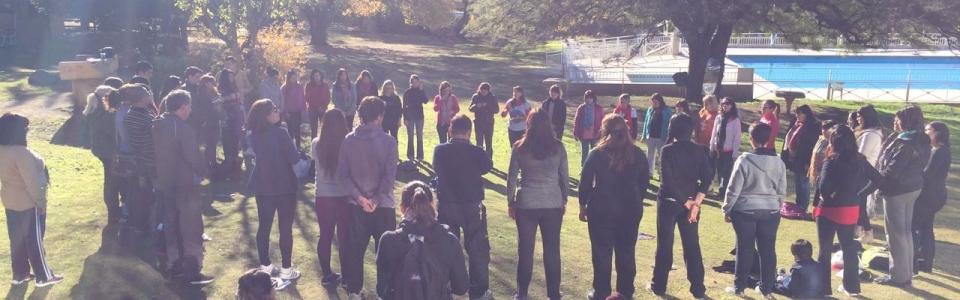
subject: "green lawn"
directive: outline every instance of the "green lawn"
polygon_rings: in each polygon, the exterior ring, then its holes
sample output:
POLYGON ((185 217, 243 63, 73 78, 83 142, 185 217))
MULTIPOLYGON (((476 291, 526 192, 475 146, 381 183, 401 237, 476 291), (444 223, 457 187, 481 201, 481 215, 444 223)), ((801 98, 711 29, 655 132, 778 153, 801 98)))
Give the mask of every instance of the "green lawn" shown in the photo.
MULTIPOLYGON (((257 223, 254 199, 236 184, 218 184, 212 188, 242 193, 228 200, 208 200, 204 212, 205 229, 215 240, 206 243, 205 273, 218 277, 214 283, 201 289, 185 289, 167 284, 149 263, 150 255, 136 255, 120 251, 104 226, 106 218, 101 198, 101 166, 88 150, 50 143, 55 134, 76 125, 63 126, 69 116, 64 110, 25 110, 31 119, 30 147, 46 158, 52 177, 46 244, 48 260, 68 280, 56 286, 39 289, 32 287, 11 287, 6 293, 9 299, 231 299, 235 292, 237 278, 247 269, 257 266, 255 236, 257 223)), ((330 77, 338 67, 347 67, 355 77, 360 69, 371 69, 376 80, 393 79, 402 91, 409 74, 418 73, 431 93, 442 79, 451 82, 465 112, 472 91, 482 81, 490 81, 497 95, 508 95, 510 86, 521 85, 528 89, 528 99, 545 99, 545 87, 539 83, 543 76, 531 73, 542 59, 542 54, 533 53, 517 56, 501 54, 492 48, 467 44, 449 44, 424 38, 386 35, 377 37, 333 35, 331 43, 338 46, 325 55, 313 55, 308 68, 320 68, 330 77)), ((950 178, 950 201, 937 220, 938 248, 938 265, 934 274, 921 274, 912 288, 900 289, 868 284, 863 285, 863 296, 875 299, 960 298, 960 235, 956 221, 960 215, 960 179, 954 171, 950 178)), ((505 179, 509 159, 505 121, 499 120, 495 128, 495 171, 487 176, 486 204, 489 210, 489 237, 492 245, 491 288, 499 299, 507 299, 515 292, 516 227, 506 214, 505 179)), ((295 222, 294 265, 304 273, 301 280, 278 294, 280 299, 329 299, 329 294, 319 286, 319 270, 315 249, 318 232, 313 206, 312 183, 303 188, 295 222)), ((591 286, 592 275, 589 240, 585 224, 577 220, 578 209, 575 187, 562 231, 563 293, 571 299, 584 299, 591 286)), ((707 274, 708 296, 719 299, 732 298, 723 293, 723 288, 732 284, 733 276, 714 272, 708 268, 733 257, 728 254, 735 238, 732 227, 724 222, 716 200, 706 202, 701 221, 701 242, 707 274)), ((816 230, 813 222, 784 220, 779 231, 778 260, 781 267, 790 266, 789 244, 800 237, 816 242, 816 230)), ((655 241, 637 241, 637 299, 650 298, 642 289, 651 278, 655 241)), ((690 299, 678 241, 675 253, 677 270, 672 273, 668 294, 681 299, 690 299)), ((946 121, 956 133, 960 130, 958 108, 939 105, 924 105, 928 118, 946 121)), ((570 135, 574 108, 570 107, 565 140, 574 181, 578 178, 580 148, 570 135)), ((845 102, 801 102, 814 105, 821 116, 835 115, 859 104, 845 102)), ((427 112, 426 159, 431 160, 433 147, 437 144, 435 114, 427 112)), ((542 265, 538 259, 530 291, 531 299, 545 299, 542 265)), ((655 234, 655 202, 648 200, 640 231, 655 234)), ((365 290, 370 294, 375 286, 372 245, 367 255, 365 290)), ((410 180, 425 180, 431 176, 428 169, 416 173, 398 172, 397 189, 410 180)), ((0 266, 9 271, 9 248, 3 245, 0 249, 0 266)), ((878 105, 887 124, 898 105, 878 105)), ((400 129, 400 157, 405 157, 406 131, 400 129)), ((273 259, 280 259, 274 230, 273 259)), ((645 97, 635 97, 635 106, 646 107, 645 97)), ((567 104, 574 106, 580 102, 575 94, 570 96, 567 104)), ((756 121, 755 113, 744 113, 745 122, 756 121)), ((747 103, 740 107, 752 110, 757 105, 747 103)), ((602 98, 603 104, 612 103, 613 98, 602 98)), ((16 107, 0 106, 4 112, 16 107)), ((874 220, 874 224, 882 228, 882 221, 874 220)), ((6 236, 5 229, 0 229, 0 236, 6 236)), ((840 282, 834 277, 834 288, 840 282)), ((4 237, 0 244, 7 245, 4 237)))

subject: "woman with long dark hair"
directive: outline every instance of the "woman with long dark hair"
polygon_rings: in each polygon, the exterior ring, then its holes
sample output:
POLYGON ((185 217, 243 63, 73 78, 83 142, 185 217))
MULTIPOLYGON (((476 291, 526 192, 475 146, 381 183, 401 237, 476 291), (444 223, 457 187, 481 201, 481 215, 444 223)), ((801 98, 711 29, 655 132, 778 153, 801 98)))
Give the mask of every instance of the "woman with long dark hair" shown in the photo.
POLYGON ((222 142, 224 155, 224 159, 222 171, 226 174, 230 174, 232 178, 239 178, 241 174, 241 166, 238 157, 240 151, 241 139, 244 139, 243 131, 244 118, 242 108, 242 99, 239 91, 235 83, 234 73, 230 69, 225 69, 220 72, 217 89, 220 93, 224 112, 224 118, 225 126, 222 127, 222 142))
POLYGON ((615 292, 630 299, 635 291, 634 281, 636 273, 635 248, 639 226, 643 213, 643 201, 646 197, 650 177, 648 164, 644 152, 634 144, 625 121, 622 117, 612 114, 603 118, 597 147, 591 151, 584 163, 579 185, 580 221, 587 222, 591 245, 594 274, 593 281, 593 291, 587 296, 592 299, 605 299, 615 291, 611 289, 611 270, 612 256, 616 253, 617 282, 615 292))
POLYGON ((924 127, 924 116, 919 106, 910 105, 895 112, 894 132, 886 139, 879 160, 878 170, 884 177, 884 181, 880 188, 880 195, 883 200, 885 230, 890 253, 890 263, 889 274, 875 279, 876 283, 900 286, 911 284, 915 262, 913 233, 911 227, 915 204, 924 185, 924 169, 928 164, 931 150, 929 137, 921 131, 924 127))
POLYGON ((719 178, 719 195, 725 195, 727 186, 733 168, 734 160, 739 154, 739 149, 741 142, 741 121, 736 103, 730 97, 724 97, 720 102, 721 112, 720 117, 715 119, 714 131, 709 150, 711 155, 717 162, 717 174, 719 178))
POLYGON ((539 108, 526 117, 526 131, 521 139, 517 141, 512 151, 507 182, 508 213, 510 217, 516 221, 519 241, 517 273, 518 290, 515 299, 527 299, 527 293, 532 275, 534 246, 537 229, 540 229, 543 246, 544 271, 546 278, 547 296, 552 300, 560 299, 561 264, 560 255, 560 231, 568 194, 568 163, 566 151, 553 130, 548 113, 539 108))
POLYGON ((292 268, 292 254, 293 242, 292 227, 296 214, 297 199, 296 194, 298 188, 296 176, 293 171, 293 165, 300 161, 300 156, 288 133, 277 125, 280 121, 280 113, 271 100, 263 99, 255 102, 247 116, 245 129, 251 131, 250 138, 251 147, 257 156, 257 162, 252 173, 247 187, 255 196, 259 223, 256 239, 261 270, 272 275, 275 269, 269 256, 270 234, 273 224, 274 216, 278 215, 282 264, 279 277, 288 281, 300 278, 300 272, 292 268))
POLYGON ((796 119, 790 128, 786 136, 783 149, 781 153, 781 157, 787 165, 788 169, 793 172, 796 198, 795 203, 806 211, 810 203, 810 182, 807 176, 809 171, 811 158, 815 145, 821 134, 820 125, 813 113, 811 108, 807 105, 801 105, 795 109, 795 113, 796 119))
POLYGON ((49 176, 43 158, 27 147, 27 134, 30 122, 28 118, 14 113, 5 113, 0 118, 0 181, 2 188, 0 199, 5 209, 10 245, 10 260, 13 266, 13 276, 12 285, 20 285, 35 280, 35 286, 39 288, 64 281, 64 276, 54 273, 47 264, 43 240, 48 200, 49 176))
POLYGON ((345 265, 347 252, 347 227, 349 223, 349 205, 348 200, 349 192, 342 184, 336 176, 340 149, 345 137, 350 131, 343 113, 336 108, 325 113, 320 130, 319 136, 311 142, 311 154, 315 161, 316 174, 315 179, 315 211, 320 230, 320 234, 317 246, 317 253, 320 263, 322 275, 321 284, 326 287, 330 287, 339 283, 341 275, 333 272, 330 264, 331 260, 331 249, 334 233, 336 231, 339 260, 341 266, 345 265))
POLYGON ((854 230, 859 218, 860 195, 872 192, 876 188, 864 189, 868 180, 878 183, 883 179, 863 155, 858 152, 855 135, 847 125, 837 125, 831 130, 829 144, 830 154, 823 164, 816 192, 820 200, 814 211, 816 218, 820 249, 819 260, 824 272, 821 277, 827 294, 831 294, 831 284, 832 272, 830 267, 834 237, 838 238, 843 255, 843 266, 851 266, 844 269, 843 284, 837 290, 850 296, 854 296, 860 293, 859 259, 857 255, 860 246, 854 242, 854 230))
POLYGON ((286 120, 287 129, 294 142, 297 149, 301 148, 302 135, 301 128, 303 115, 307 108, 304 95, 304 87, 299 82, 298 74, 294 71, 288 71, 285 80, 284 85, 280 88, 283 95, 283 110, 282 119, 286 120))
POLYGON ((331 87, 325 82, 325 78, 323 74, 320 70, 314 69, 311 73, 309 81, 304 87, 304 96, 306 101, 308 114, 308 121, 310 125, 312 138, 316 138, 318 134, 318 129, 319 123, 328 108, 331 101, 331 87))
POLYGON ((775 146, 777 135, 778 137, 780 123, 779 122, 779 118, 781 111, 780 105, 775 101, 771 100, 767 100, 762 103, 760 111, 761 115, 760 122, 766 124, 771 128, 770 136, 765 146, 763 147, 775 150, 776 146, 775 146))
MULTIPOLYGON (((603 107, 596 103, 597 99, 595 93, 591 90, 587 90, 584 94, 584 102, 578 107, 575 115, 573 135, 576 141, 581 142, 581 165, 584 165, 590 151, 601 137, 601 131, 605 113, 603 107)), ((629 128, 627 128, 627 133, 629 138, 629 128)))
POLYGON ((915 205, 912 225, 914 236, 916 268, 914 272, 932 272, 933 268, 935 252, 934 220, 935 216, 945 205, 947 197, 946 183, 945 181, 950 169, 952 160, 951 151, 950 133, 948 127, 942 122, 930 122, 925 128, 925 132, 931 140, 932 152, 930 160, 923 172, 924 186, 915 205))
POLYGON ((356 90, 357 96, 358 101, 356 105, 359 106, 359 101, 369 96, 373 96, 375 97, 379 95, 377 83, 373 79, 370 71, 366 70, 360 71, 360 73, 355 82, 356 86, 356 90))
POLYGON ((532 105, 525 99, 523 87, 518 86, 513 87, 513 97, 506 102, 500 115, 505 118, 509 116, 508 127, 508 137, 511 147, 514 147, 517 141, 521 139, 527 129, 527 119, 532 110, 532 105))
MULTIPOLYGON (((878 114, 872 105, 867 105, 860 107, 856 112, 856 120, 857 127, 850 127, 855 129, 857 137, 858 151, 865 156, 867 160, 874 168, 878 168, 878 159, 882 149, 883 139, 883 131, 878 114)), ((869 194, 861 199, 860 221, 858 223, 858 240, 862 243, 869 243, 874 239, 870 219, 876 216, 876 198, 874 194, 869 194)))
POLYGON ((337 78, 333 84, 332 91, 332 99, 335 108, 341 110, 345 115, 348 127, 352 128, 354 119, 358 106, 358 98, 355 84, 349 80, 349 75, 346 69, 340 68, 337 73, 337 78))
MULTIPOLYGON (((659 159, 662 154, 661 149, 665 145, 669 124, 673 114, 673 110, 667 106, 662 95, 656 93, 651 96, 650 100, 651 106, 647 109, 643 130, 641 136, 641 143, 646 143, 647 147, 647 160, 650 162, 649 167, 650 174, 655 174, 659 159)), ((691 133, 693 129, 691 126, 691 133)))
POLYGON ((701 204, 710 185, 713 174, 708 163, 709 157, 703 148, 690 140, 693 130, 693 125, 689 116, 681 115, 670 120, 667 139, 668 143, 663 149, 661 167, 661 185, 657 197, 657 245, 652 283, 646 288, 656 295, 661 296, 665 294, 673 261, 673 249, 675 228, 679 228, 687 271, 687 277, 691 286, 689 290, 695 298, 703 298, 705 293, 703 261, 699 241, 698 225, 701 204))
POLYGON ((473 96, 470 103, 469 110, 474 113, 475 118, 474 123, 474 131, 476 138, 476 145, 480 147, 484 148, 489 157, 493 157, 492 137, 494 126, 494 116, 498 111, 498 102, 496 96, 492 93, 490 84, 486 82, 482 82, 478 87, 476 92, 473 96))

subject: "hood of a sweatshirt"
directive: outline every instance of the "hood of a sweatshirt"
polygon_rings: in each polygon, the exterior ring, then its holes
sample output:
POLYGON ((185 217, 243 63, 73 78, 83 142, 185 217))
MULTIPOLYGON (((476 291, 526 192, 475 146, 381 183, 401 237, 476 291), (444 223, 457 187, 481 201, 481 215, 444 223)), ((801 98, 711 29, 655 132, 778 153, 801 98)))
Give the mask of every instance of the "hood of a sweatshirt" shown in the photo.
POLYGON ((781 170, 777 165, 783 165, 783 161, 776 155, 774 151, 769 150, 769 153, 763 152, 753 151, 743 154, 744 163, 748 163, 754 166, 769 178, 776 179, 774 176, 780 176, 780 174, 774 174, 773 171, 777 170, 781 170))
POLYGON ((352 134, 356 138, 366 140, 381 138, 387 134, 382 130, 382 126, 374 124, 363 124, 357 126, 352 134))

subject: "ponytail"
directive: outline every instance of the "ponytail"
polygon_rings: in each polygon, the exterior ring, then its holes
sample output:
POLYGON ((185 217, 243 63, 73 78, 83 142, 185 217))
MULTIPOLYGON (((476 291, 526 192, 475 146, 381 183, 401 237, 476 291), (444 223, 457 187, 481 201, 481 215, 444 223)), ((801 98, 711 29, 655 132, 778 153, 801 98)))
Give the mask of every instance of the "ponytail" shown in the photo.
POLYGON ((420 181, 413 181, 405 186, 403 190, 400 203, 403 214, 404 221, 411 221, 421 226, 431 225, 437 221, 437 212, 433 204, 433 195, 428 185, 420 181))
POLYGON ((106 111, 111 112, 116 112, 121 105, 122 100, 119 94, 118 89, 111 88, 108 92, 101 100, 103 104, 106 111))
POLYGON ((779 118, 779 117, 781 113, 781 109, 780 104, 772 100, 766 100, 763 105, 766 108, 773 108, 774 110, 774 115, 779 118))

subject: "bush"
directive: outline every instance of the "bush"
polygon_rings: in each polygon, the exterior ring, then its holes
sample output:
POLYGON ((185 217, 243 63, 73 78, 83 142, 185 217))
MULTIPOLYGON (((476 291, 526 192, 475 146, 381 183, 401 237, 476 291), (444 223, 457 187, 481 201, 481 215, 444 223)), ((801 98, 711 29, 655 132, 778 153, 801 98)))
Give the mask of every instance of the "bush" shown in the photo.
POLYGON ((300 33, 304 31, 304 25, 296 25, 289 23, 285 23, 272 26, 260 32, 258 39, 258 43, 255 48, 255 54, 260 63, 248 65, 252 74, 263 74, 267 66, 271 66, 283 72, 293 69, 299 69, 303 67, 308 49, 306 43, 300 39, 300 33))

